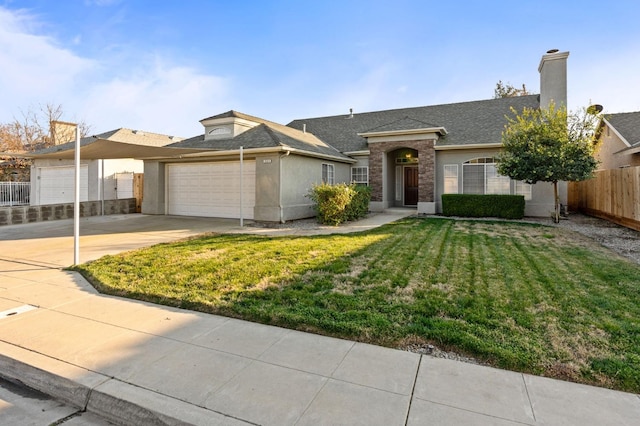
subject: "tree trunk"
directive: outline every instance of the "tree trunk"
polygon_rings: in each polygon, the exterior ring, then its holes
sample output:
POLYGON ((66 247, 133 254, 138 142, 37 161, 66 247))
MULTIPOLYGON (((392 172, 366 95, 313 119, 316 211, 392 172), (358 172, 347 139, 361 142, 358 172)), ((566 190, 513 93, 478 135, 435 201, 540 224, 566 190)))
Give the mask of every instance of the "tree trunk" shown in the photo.
POLYGON ((554 180, 553 184, 554 188, 554 201, 555 203, 554 208, 555 206, 554 215, 554 223, 559 223, 560 221, 560 207, 558 189, 558 182, 554 180))

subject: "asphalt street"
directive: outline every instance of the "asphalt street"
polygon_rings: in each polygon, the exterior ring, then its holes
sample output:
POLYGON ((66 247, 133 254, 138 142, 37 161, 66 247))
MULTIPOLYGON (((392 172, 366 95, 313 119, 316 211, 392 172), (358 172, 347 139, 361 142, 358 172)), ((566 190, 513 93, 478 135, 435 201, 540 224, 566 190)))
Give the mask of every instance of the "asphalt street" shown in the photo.
POLYGON ((5 425, 35 426, 50 425, 73 426, 108 426, 112 424, 92 413, 82 412, 75 408, 58 401, 50 396, 22 385, 5 380, 0 377, 0 422, 5 425))

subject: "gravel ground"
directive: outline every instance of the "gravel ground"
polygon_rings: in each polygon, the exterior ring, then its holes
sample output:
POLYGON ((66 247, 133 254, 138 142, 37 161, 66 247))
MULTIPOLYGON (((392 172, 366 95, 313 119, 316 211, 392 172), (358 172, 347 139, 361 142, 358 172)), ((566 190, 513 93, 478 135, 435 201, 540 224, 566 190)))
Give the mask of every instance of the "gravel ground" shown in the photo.
POLYGON ((614 224, 608 221, 576 213, 571 213, 568 218, 561 220, 559 224, 554 224, 551 219, 528 219, 528 221, 532 221, 550 226, 558 227, 570 230, 581 234, 612 250, 613 251, 639 264, 640 264, 640 232, 614 224))

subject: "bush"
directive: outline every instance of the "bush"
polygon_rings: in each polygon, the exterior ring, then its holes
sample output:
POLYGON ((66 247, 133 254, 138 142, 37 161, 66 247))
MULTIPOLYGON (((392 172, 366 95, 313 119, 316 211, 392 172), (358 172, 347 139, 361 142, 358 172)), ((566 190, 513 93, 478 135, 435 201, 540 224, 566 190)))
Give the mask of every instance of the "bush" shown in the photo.
POLYGON ((369 209, 370 191, 368 187, 360 186, 353 184, 348 185, 344 183, 333 185, 323 183, 319 185, 315 185, 307 196, 314 201, 319 223, 337 226, 343 222, 357 219, 366 215, 369 209))
POLYGON ((368 215, 371 193, 370 187, 362 185, 351 184, 351 186, 355 191, 351 200, 345 211, 346 215, 346 220, 355 220, 368 215))
POLYGON ((524 196, 520 195, 499 195, 453 194, 442 194, 443 215, 448 216, 473 217, 495 217, 509 219, 522 219, 524 216, 525 203, 524 196))

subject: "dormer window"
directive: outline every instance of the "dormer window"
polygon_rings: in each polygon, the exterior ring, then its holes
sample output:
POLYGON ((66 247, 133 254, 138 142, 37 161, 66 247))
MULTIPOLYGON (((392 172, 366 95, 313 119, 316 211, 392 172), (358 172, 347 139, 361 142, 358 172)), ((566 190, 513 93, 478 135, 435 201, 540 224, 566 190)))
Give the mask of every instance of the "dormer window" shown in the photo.
POLYGON ((208 133, 208 135, 214 136, 225 135, 231 134, 231 130, 229 128, 223 127, 212 128, 208 133))

